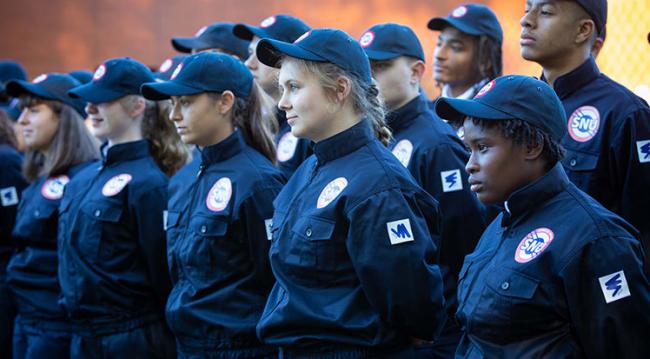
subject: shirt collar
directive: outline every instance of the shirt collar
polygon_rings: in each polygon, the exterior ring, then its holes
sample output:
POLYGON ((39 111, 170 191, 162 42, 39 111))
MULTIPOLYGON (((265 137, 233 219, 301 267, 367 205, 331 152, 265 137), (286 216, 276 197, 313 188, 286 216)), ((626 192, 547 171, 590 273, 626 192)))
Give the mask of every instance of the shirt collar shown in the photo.
POLYGON ((564 190, 569 182, 569 179, 559 161, 554 167, 543 176, 537 180, 512 193, 506 202, 505 210, 503 213, 502 226, 508 226, 514 220, 564 190))
POLYGON ((314 152, 320 164, 330 161, 348 154, 358 149, 373 140, 374 136, 370 127, 369 120, 364 118, 360 122, 349 128, 333 136, 319 142, 313 146, 314 152))
MULTIPOLYGON (((556 93, 561 100, 565 99, 588 83, 592 81, 600 75, 599 69, 592 55, 584 63, 570 72, 559 77, 555 81, 552 85, 556 93)), ((545 78, 542 73, 542 80, 547 82, 545 78)))
POLYGON ((108 165, 114 163, 135 160, 141 158, 147 157, 150 155, 149 148, 149 142, 145 139, 141 140, 118 144, 108 147, 108 142, 105 142, 102 146, 101 150, 102 160, 105 165, 108 165))
POLYGON ((486 78, 480 81, 472 86, 459 96, 455 97, 451 95, 451 91, 448 85, 444 85, 441 93, 441 97, 448 98, 463 99, 467 100, 472 99, 479 90, 490 80, 486 78))
POLYGON ((422 113, 428 109, 427 98, 422 94, 419 95, 402 107, 387 114, 386 121, 392 131, 397 131, 411 123, 416 118, 422 113))
POLYGON ((224 161, 234 156, 243 150, 245 143, 240 130, 236 129, 230 136, 216 144, 205 147, 203 149, 199 149, 201 153, 202 164, 210 164, 224 161))

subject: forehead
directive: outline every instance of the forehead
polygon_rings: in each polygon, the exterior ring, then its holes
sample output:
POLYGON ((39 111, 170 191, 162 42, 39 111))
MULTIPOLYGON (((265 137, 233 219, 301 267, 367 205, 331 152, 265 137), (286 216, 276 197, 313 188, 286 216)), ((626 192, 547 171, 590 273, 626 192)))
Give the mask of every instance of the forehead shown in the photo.
POLYGON ((312 74, 308 73, 307 69, 305 69, 303 65, 302 67, 299 62, 291 59, 292 58, 285 58, 282 62, 279 73, 279 80, 281 83, 292 80, 303 81, 308 80, 312 74))
POLYGON ((458 29, 452 26, 447 26, 440 32, 439 37, 440 39, 448 41, 457 41, 461 42, 466 43, 472 42, 475 37, 471 35, 464 33, 458 29))

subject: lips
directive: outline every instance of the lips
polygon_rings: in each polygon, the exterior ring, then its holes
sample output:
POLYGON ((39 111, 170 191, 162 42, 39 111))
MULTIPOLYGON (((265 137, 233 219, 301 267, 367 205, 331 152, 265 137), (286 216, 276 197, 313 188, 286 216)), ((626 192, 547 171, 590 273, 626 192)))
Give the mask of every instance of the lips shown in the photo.
POLYGON ((525 46, 533 44, 536 40, 534 37, 528 34, 522 34, 520 37, 520 44, 521 46, 525 46))
POLYGON ((483 189, 483 185, 482 182, 478 181, 475 179, 471 177, 469 177, 468 182, 470 186, 470 190, 473 192, 479 192, 483 189))
POLYGON ((291 116, 287 116, 287 123, 291 126, 295 125, 294 124, 297 120, 297 116, 293 115, 291 116))

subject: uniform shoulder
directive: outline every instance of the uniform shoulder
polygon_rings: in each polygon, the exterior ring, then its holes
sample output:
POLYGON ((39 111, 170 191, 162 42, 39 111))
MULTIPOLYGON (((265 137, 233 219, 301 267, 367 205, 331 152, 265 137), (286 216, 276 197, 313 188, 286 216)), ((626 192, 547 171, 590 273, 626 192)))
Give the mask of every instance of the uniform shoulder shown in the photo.
POLYGON ((617 104, 628 113, 634 112, 642 108, 647 108, 648 104, 640 97, 626 87, 603 74, 602 74, 597 78, 597 83, 601 86, 606 89, 609 98, 614 98, 617 104))
POLYGON ((275 167, 271 161, 255 149, 247 146, 241 154, 244 160, 240 162, 240 167, 238 169, 238 177, 247 181, 250 181, 252 187, 256 188, 261 187, 266 187, 281 186, 284 182, 284 178, 280 171, 275 167))

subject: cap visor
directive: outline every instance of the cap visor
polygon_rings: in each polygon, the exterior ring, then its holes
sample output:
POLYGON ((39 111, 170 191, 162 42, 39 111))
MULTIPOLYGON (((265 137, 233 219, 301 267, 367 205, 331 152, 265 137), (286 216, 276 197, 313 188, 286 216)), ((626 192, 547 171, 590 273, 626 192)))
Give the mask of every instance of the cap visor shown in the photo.
POLYGON ((497 120, 502 119, 515 119, 512 115, 498 110, 474 100, 453 99, 447 98, 441 98, 436 101, 434 108, 437 115, 442 118, 449 121, 461 121, 467 116, 476 118, 497 120))
POLYGON ((463 22, 452 19, 437 17, 439 18, 434 18, 430 20, 427 27, 432 30, 441 31, 446 27, 451 26, 459 30, 464 33, 475 36, 482 34, 480 32, 470 27, 465 25, 463 22))
POLYGON ((20 80, 11 80, 6 85, 6 91, 9 96, 14 97, 18 97, 24 94, 29 94, 43 98, 52 100, 61 101, 60 99, 45 91, 39 86, 26 81, 20 80))
POLYGON ((199 89, 185 85, 175 81, 168 81, 164 82, 156 82, 146 83, 142 85, 140 90, 142 95, 147 99, 157 101, 168 99, 172 96, 181 96, 198 94, 207 90, 199 89))
POLYGON ((369 59, 369 60, 374 61, 382 61, 389 60, 402 56, 402 54, 392 52, 380 51, 364 49, 365 52, 369 59))
POLYGON ((68 91, 68 96, 72 98, 81 99, 86 102, 94 103, 96 104, 101 103, 112 102, 126 95, 123 93, 97 86, 92 82, 90 83, 76 87, 68 91))
POLYGON ((172 45, 177 51, 185 53, 190 53, 194 49, 198 50, 210 47, 202 41, 195 37, 185 38, 187 37, 176 37, 171 40, 172 45))
POLYGON ((284 56, 286 56, 311 61, 323 62, 327 60, 320 56, 302 48, 295 44, 269 39, 263 39, 258 44, 256 51, 258 59, 265 65, 273 67, 278 67, 279 60, 284 56))
POLYGON ((237 37, 244 40, 251 41, 253 37, 253 36, 257 34, 253 31, 254 27, 244 24, 238 24, 233 27, 233 34, 237 37))

